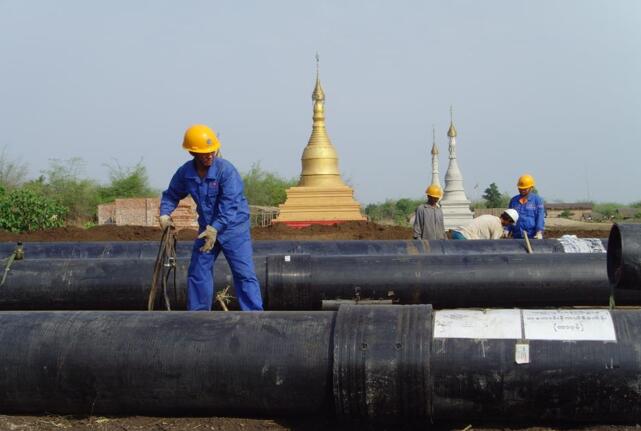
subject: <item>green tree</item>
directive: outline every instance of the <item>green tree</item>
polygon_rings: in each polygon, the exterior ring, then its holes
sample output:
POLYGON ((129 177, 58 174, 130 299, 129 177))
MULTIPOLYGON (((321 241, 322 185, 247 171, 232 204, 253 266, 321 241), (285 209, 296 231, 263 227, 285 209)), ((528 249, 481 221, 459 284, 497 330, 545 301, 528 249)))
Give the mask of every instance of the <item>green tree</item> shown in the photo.
POLYGON ((13 232, 23 232, 58 227, 63 226, 65 222, 65 217, 67 213, 67 209, 55 200, 24 187, 13 190, 8 193, 3 191, 0 195, 0 229, 7 230, 13 232))
POLYGON ((498 186, 493 182, 486 188, 482 197, 485 200, 487 208, 498 208, 502 207, 502 195, 498 188, 498 186))
POLYGON ((285 202, 287 189, 294 186, 298 183, 298 179, 292 179, 288 180, 281 177, 274 173, 268 172, 262 169, 259 163, 255 163, 251 166, 250 170, 242 175, 244 186, 244 193, 250 205, 265 206, 276 206, 285 202))
POLYGON ((389 199, 381 203, 372 203, 366 206, 365 213, 371 221, 384 224, 392 224, 405 226, 409 226, 409 221, 418 206, 426 201, 423 199, 415 199, 403 198, 398 200, 393 200, 389 199))
POLYGON ((12 159, 11 161, 4 146, 0 152, 0 186, 6 190, 11 190, 16 188, 24 182, 27 172, 26 165, 12 159))
POLYGON ((113 201, 118 198, 149 197, 157 196, 160 193, 149 185, 148 175, 145 166, 140 162, 132 167, 122 167, 116 162, 111 165, 107 165, 109 170, 110 184, 98 187, 98 195, 100 203, 104 203, 113 201))
POLYGON ((28 189, 46 196, 51 196, 62 205, 68 209, 67 221, 84 221, 95 218, 98 201, 98 185, 96 181, 84 177, 86 163, 80 158, 72 158, 67 160, 52 159, 49 166, 38 179, 30 182, 25 185, 28 189))

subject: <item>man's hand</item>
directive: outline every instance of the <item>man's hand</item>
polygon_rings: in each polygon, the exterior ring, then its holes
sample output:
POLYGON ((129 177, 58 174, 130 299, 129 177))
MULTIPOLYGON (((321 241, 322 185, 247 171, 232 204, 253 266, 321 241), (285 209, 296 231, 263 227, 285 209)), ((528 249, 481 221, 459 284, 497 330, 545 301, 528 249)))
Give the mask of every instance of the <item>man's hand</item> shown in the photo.
POLYGON ((209 224, 206 228, 198 237, 200 239, 205 238, 205 243, 200 249, 201 252, 208 252, 213 249, 216 241, 217 235, 217 230, 209 224))
POLYGON ((534 239, 541 240, 543 239, 543 235, 542 231, 538 231, 538 233, 537 231, 534 237, 534 239))
POLYGON ((168 227, 174 227, 174 223, 169 215, 161 215, 159 218, 159 224, 161 228, 163 231, 168 227))

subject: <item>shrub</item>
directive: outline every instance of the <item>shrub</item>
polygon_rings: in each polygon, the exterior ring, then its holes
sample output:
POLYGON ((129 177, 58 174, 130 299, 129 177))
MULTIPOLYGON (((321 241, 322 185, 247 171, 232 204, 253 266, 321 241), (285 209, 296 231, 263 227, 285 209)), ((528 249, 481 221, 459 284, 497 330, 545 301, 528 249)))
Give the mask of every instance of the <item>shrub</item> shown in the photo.
POLYGON ((63 226, 68 209, 53 199, 52 199, 27 188, 23 187, 0 195, 0 229, 7 230, 13 232, 23 232, 58 227, 63 226))
POLYGON ((611 218, 616 216, 618 207, 619 208, 624 206, 618 203, 598 203, 593 206, 593 211, 601 214, 607 218, 611 218))
POLYGON ((274 207, 285 202, 286 198, 286 190, 298 183, 298 179, 293 179, 287 180, 274 173, 265 171, 260 167, 260 163, 254 163, 248 172, 242 175, 244 186, 244 192, 249 204, 260 206, 270 206, 274 207))
POLYGON ((568 219, 572 217, 574 214, 574 213, 566 209, 559 214, 560 219, 561 218, 565 218, 568 219))
POLYGON ((409 225, 410 218, 413 214, 418 206, 425 202, 425 199, 415 199, 403 198, 396 201, 389 199, 382 203, 376 203, 367 205, 365 209, 366 214, 371 221, 381 223, 388 223, 405 226, 409 225))
POLYGON ((149 184, 146 168, 140 162, 132 167, 122 167, 116 162, 112 165, 106 165, 109 169, 110 184, 106 186, 102 186, 98 187, 98 194, 100 203, 105 203, 113 201, 117 198, 152 197, 159 195, 159 191, 152 189, 149 184))

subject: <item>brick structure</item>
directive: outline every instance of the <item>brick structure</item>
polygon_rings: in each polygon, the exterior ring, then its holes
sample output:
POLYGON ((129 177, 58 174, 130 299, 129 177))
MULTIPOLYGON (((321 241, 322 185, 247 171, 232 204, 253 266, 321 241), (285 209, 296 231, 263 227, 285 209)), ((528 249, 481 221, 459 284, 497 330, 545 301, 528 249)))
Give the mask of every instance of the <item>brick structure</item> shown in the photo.
MULTIPOLYGON (((159 208, 160 202, 160 198, 126 198, 122 199, 117 199, 111 203, 98 205, 98 224, 114 224, 120 226, 126 225, 147 226, 158 226, 159 208)), ((177 228, 198 228, 197 222, 196 205, 190 196, 181 201, 172 215, 172 218, 177 228)))

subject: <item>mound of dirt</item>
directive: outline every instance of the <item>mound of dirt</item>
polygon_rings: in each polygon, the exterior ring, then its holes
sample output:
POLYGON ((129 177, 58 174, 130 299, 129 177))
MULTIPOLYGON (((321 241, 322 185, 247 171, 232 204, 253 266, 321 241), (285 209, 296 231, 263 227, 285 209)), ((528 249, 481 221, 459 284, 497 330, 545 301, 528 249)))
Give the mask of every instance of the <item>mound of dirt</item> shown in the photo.
POLYGON ((404 227, 381 225, 370 222, 351 221, 332 225, 313 225, 302 228, 293 228, 281 223, 262 228, 256 228, 252 229, 252 238, 256 240, 377 240, 412 239, 412 229, 404 227))
MULTIPOLYGON (((252 239, 257 240, 404 240, 412 238, 412 229, 407 227, 383 225, 369 222, 355 222, 342 223, 334 225, 314 225, 303 228, 293 228, 283 224, 276 224, 268 227, 252 229, 252 239)), ((0 241, 4 242, 29 241, 49 242, 54 241, 159 241, 161 237, 161 231, 158 227, 102 225, 87 229, 72 226, 18 234, 8 232, 0 230, 0 241)), ((610 230, 584 230, 565 227, 550 227, 545 233, 545 238, 557 238, 565 234, 572 234, 584 238, 596 237, 607 238, 610 230)), ((196 239, 197 231, 192 229, 184 229, 177 232, 178 240, 189 241, 196 239)))
MULTIPOLYGON (((0 241, 13 242, 19 241, 28 242, 34 242, 71 241, 75 242, 92 241, 160 241, 161 237, 161 233, 160 229, 156 227, 140 226, 127 226, 102 225, 87 229, 71 226, 17 234, 0 230, 0 241)), ((196 237, 197 231, 189 229, 182 229, 177 235, 179 240, 192 240, 196 237)))

